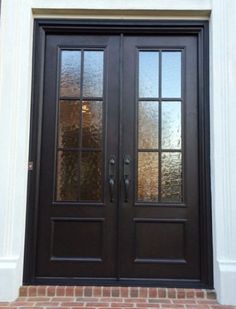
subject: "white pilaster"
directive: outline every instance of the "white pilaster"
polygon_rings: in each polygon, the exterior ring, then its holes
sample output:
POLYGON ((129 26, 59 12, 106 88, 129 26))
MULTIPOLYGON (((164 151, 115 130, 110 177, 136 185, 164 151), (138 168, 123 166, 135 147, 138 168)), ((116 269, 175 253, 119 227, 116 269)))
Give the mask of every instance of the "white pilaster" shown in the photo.
POLYGON ((223 304, 236 304, 236 295, 235 291, 236 281, 236 206, 234 199, 234 195, 236 191, 236 112, 235 104, 236 66, 235 52, 236 44, 236 38, 235 34, 236 24, 235 18, 236 14, 236 5, 234 1, 230 0, 213 0, 212 5, 211 28, 211 51, 210 55, 211 65, 211 155, 212 181, 212 200, 213 222, 214 273, 214 281, 219 301, 223 304))
POLYGON ((26 208, 27 174, 29 120, 31 76, 31 55, 32 51, 30 31, 32 30, 32 23, 29 5, 27 8, 28 1, 8 0, 2 0, 1 23, 1 31, 0 36, 1 40, 0 51, 0 193, 0 291, 0 300, 7 300, 16 298, 18 294, 18 289, 22 282, 22 263, 24 247, 25 214, 26 208), (24 32, 27 32, 27 38, 24 37, 24 32))

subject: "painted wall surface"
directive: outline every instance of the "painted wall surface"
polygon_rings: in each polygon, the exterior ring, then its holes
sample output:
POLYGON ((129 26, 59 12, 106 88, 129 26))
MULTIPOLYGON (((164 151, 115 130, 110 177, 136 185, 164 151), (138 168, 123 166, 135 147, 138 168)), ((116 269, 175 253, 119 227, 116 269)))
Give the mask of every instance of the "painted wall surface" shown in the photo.
POLYGON ((17 297, 19 287, 22 283, 25 227, 28 162, 32 60, 33 24, 34 17, 93 18, 118 18, 195 19, 210 18, 210 56, 211 96, 210 100, 211 118, 211 165, 212 187, 213 234, 214 256, 214 282, 220 302, 226 304, 236 304, 236 207, 233 197, 236 187, 236 106, 235 102, 236 68, 236 38, 235 34, 236 24, 236 2, 232 0, 127 0, 49 0, 2 0, 0 30, 0 200, 0 300, 12 300, 17 297))

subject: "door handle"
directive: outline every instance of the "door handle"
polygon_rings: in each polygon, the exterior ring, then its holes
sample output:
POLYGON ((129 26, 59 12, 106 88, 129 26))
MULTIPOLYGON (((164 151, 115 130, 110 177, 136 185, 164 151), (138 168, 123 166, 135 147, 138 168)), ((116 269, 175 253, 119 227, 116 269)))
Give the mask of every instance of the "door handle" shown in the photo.
POLYGON ((110 198, 110 202, 113 202, 114 200, 114 196, 115 180, 115 156, 111 156, 109 160, 109 171, 108 180, 109 188, 110 198))
POLYGON ((130 167, 131 159, 129 155, 125 155, 124 160, 124 202, 128 202, 129 193, 130 181, 130 167))

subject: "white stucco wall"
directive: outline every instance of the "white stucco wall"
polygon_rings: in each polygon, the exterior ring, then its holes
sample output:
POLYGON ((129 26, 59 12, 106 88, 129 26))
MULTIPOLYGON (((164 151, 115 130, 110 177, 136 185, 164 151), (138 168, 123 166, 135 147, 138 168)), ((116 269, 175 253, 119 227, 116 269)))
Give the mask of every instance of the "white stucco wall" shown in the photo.
POLYGON ((213 233, 214 259, 214 282, 219 302, 226 304, 236 304, 236 207, 233 197, 236 185, 236 106, 234 93, 236 85, 236 38, 235 34, 236 24, 236 0, 112 0, 2 0, 0 38, 0 300, 12 300, 17 297, 19 287, 22 283, 25 227, 27 181, 31 88, 33 21, 34 17, 90 18, 94 17, 119 18, 196 19, 210 18, 210 54, 211 98, 210 102, 211 116, 211 165, 212 187, 213 233))

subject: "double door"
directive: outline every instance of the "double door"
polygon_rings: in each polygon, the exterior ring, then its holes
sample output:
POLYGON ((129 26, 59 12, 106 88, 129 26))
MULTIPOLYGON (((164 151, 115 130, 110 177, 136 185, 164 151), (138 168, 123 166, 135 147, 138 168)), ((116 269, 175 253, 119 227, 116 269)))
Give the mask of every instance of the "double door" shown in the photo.
POLYGON ((160 280, 200 280, 201 263, 199 205, 198 82, 198 56, 197 37, 193 35, 112 35, 52 34, 46 36, 42 98, 43 104, 40 137, 40 153, 36 218, 35 274, 37 278, 60 283, 71 279, 108 281, 143 280, 151 281, 160 280))

